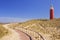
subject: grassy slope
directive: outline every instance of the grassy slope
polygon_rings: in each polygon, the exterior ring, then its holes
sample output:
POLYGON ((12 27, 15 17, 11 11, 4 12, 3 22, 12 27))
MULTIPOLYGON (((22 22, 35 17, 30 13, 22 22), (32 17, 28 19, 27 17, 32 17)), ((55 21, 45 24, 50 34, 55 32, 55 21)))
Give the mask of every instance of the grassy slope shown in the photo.
POLYGON ((8 29, 5 29, 0 23, 0 38, 8 34, 9 33, 8 29))
POLYGON ((60 39, 60 30, 59 32, 60 28, 60 19, 48 20, 39 19, 35 20, 31 20, 23 23, 14 24, 13 26, 13 24, 9 26, 13 27, 12 26, 14 27, 12 28, 16 27, 20 27, 25 28, 29 30, 33 30, 39 33, 41 32, 45 34, 51 34, 52 35, 51 38, 52 36, 55 40, 56 37, 56 39, 60 39))

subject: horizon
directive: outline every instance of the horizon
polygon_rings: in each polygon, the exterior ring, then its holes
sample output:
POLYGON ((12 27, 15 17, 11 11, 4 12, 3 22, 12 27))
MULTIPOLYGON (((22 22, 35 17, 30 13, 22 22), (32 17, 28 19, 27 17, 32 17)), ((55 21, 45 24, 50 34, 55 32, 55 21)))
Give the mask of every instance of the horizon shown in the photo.
MULTIPOLYGON (((13 18, 7 17, 0 17, 0 23, 19 23, 28 21, 33 20, 38 20, 38 19, 42 20, 40 19, 44 20, 47 18, 26 18, 28 19, 24 18, 15 18, 11 17, 13 18)), ((56 19, 60 19, 60 18, 53 18, 56 19)), ((46 19, 49 20, 51 19, 46 19)))

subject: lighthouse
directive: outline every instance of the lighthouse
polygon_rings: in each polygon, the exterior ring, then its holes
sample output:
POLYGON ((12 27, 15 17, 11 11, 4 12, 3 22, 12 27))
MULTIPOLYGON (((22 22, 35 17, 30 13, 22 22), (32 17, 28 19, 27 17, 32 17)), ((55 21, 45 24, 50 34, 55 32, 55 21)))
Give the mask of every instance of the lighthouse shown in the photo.
POLYGON ((52 4, 50 7, 50 20, 54 19, 54 8, 52 4))

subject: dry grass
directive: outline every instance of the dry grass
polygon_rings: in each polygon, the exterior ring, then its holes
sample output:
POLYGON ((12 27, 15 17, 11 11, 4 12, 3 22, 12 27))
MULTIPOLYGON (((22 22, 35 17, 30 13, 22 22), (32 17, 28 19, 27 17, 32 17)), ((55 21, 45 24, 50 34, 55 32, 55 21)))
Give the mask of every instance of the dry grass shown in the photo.
POLYGON ((39 33, 42 32, 44 34, 50 34, 52 39, 56 40, 54 39, 60 39, 60 19, 49 20, 45 19, 46 20, 40 19, 36 19, 38 20, 32 20, 25 22, 16 24, 12 25, 14 24, 10 25, 8 25, 12 28, 17 27, 21 27, 26 29, 35 31, 39 33))
POLYGON ((6 29, 0 24, 0 38, 3 37, 3 36, 8 34, 10 32, 6 29))

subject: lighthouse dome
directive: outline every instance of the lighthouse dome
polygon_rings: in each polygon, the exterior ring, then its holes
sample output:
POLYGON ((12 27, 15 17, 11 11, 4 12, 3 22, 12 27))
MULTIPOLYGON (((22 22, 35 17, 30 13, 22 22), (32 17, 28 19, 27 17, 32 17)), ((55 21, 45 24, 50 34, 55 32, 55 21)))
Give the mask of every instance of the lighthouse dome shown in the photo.
POLYGON ((50 9, 54 9, 53 4, 52 6, 51 4, 50 9))

